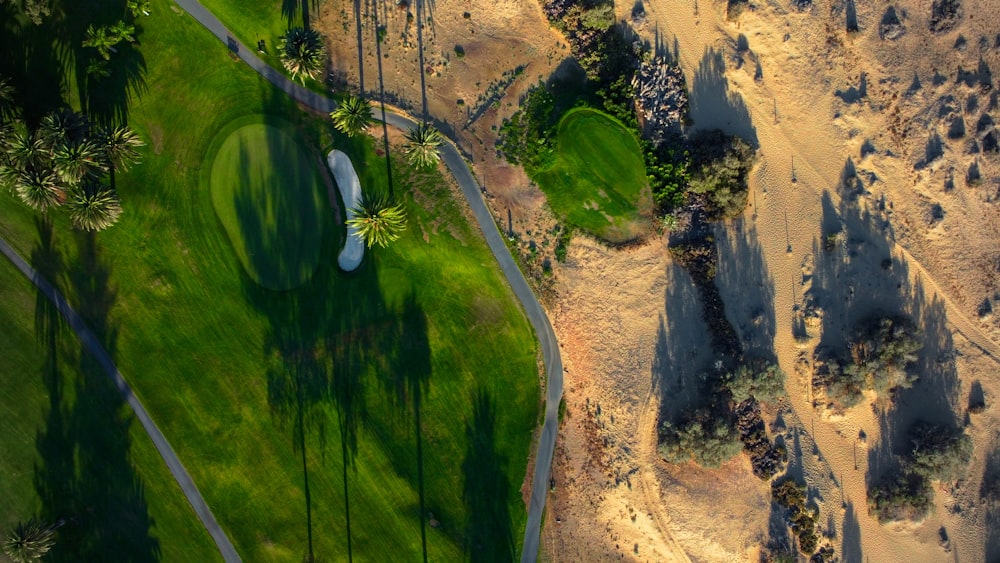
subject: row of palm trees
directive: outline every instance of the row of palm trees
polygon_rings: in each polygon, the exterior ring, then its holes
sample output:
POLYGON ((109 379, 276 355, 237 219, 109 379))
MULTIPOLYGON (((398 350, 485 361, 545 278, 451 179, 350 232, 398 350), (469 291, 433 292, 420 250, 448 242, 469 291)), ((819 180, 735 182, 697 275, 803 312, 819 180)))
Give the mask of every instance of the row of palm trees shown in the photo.
POLYGON ((11 190, 29 207, 44 212, 57 207, 66 207, 76 228, 93 231, 103 230, 116 223, 122 212, 115 185, 115 172, 125 170, 140 160, 139 148, 144 144, 128 126, 108 126, 92 124, 84 115, 65 108, 45 115, 37 127, 32 128, 18 118, 17 108, 13 106, 13 91, 6 80, 0 79, 0 185, 11 190))
MULTIPOLYGON (((406 225, 405 214, 402 205, 395 202, 389 195, 381 194, 363 200, 354 210, 355 217, 347 222, 348 226, 353 226, 369 248, 378 245, 384 248, 390 242, 398 239, 406 225)), ((440 159, 439 149, 443 140, 441 134, 427 123, 423 123, 405 133, 406 143, 404 150, 409 162, 418 168, 429 168, 436 165, 440 159)), ((330 115, 336 128, 349 137, 366 133, 374 122, 372 107, 368 101, 358 96, 348 95, 330 115)))

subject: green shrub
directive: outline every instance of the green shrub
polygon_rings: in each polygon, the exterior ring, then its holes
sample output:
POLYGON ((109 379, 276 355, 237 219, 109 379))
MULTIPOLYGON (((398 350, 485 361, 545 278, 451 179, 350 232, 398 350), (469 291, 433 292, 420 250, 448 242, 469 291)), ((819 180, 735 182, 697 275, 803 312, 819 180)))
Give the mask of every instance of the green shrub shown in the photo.
POLYGON ((660 428, 658 450, 663 459, 673 464, 691 460, 704 467, 716 468, 741 452, 743 445, 732 425, 721 413, 714 415, 707 410, 703 409, 695 412, 686 422, 675 425, 665 421, 660 428))
POLYGON ((921 422, 916 424, 910 432, 913 448, 910 454, 912 470, 929 480, 953 482, 961 478, 964 474, 971 458, 973 448, 972 439, 961 430, 921 422))
POLYGON ((540 83, 527 91, 519 111, 501 125, 497 146, 509 163, 521 165, 530 176, 553 165, 555 158, 555 133, 558 117, 555 113, 555 99, 546 85, 540 83))
POLYGON ((690 139, 692 164, 690 187, 692 193, 705 194, 711 218, 728 218, 740 215, 746 207, 748 196, 747 178, 757 156, 753 148, 741 138, 727 135, 718 129, 697 134, 690 139))
POLYGON ((792 530, 798 538, 800 550, 807 555, 812 554, 818 546, 818 536, 816 532, 816 520, 818 516, 818 509, 813 506, 808 506, 805 486, 797 484, 794 480, 789 478, 772 484, 772 501, 783 507, 785 511, 785 516, 792 530))
POLYGON ((929 512, 932 504, 933 494, 929 481, 917 472, 904 470, 889 477, 868 491, 869 512, 875 516, 881 522, 908 520, 915 521, 923 519, 929 512))
POLYGON ((565 262, 567 255, 569 245, 572 238, 572 229, 567 226, 563 226, 559 234, 556 245, 554 249, 554 255, 557 261, 561 263, 565 262))
POLYGON ((759 402, 770 403, 784 395, 784 388, 785 374, 777 364, 762 362, 751 362, 740 366, 734 371, 725 375, 723 379, 723 386, 730 392, 734 403, 741 403, 752 397, 759 402))

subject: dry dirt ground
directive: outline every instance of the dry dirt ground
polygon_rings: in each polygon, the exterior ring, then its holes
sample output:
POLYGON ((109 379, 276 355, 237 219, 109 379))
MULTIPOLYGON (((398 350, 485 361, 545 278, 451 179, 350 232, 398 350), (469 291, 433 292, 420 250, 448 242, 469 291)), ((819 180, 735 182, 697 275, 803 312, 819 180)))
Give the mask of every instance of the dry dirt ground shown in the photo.
MULTIPOLYGON (((859 3, 848 0, 816 0, 802 10, 788 2, 754 2, 734 23, 724 19, 725 3, 690 0, 650 0, 641 6, 623 3, 616 8, 647 39, 676 57, 688 78, 694 127, 720 127, 755 141, 761 157, 751 179, 751 207, 742 219, 718 228, 719 283, 729 317, 748 347, 773 352, 788 375, 788 400, 765 414, 773 437, 784 441, 791 455, 789 472, 806 480, 820 512, 820 525, 844 561, 984 561, 1000 559, 1000 517, 978 498, 987 462, 1000 452, 997 363, 1000 358, 1000 278, 1000 156, 986 151, 998 110, 1000 51, 995 1, 963 0, 954 28, 930 33, 931 0, 859 3), (919 364, 926 377, 901 395, 892 415, 866 404, 842 413, 831 413, 810 386, 812 350, 821 342, 836 342, 854 321, 879 310, 907 313, 921 324, 927 338, 919 364), (964 423, 976 446, 966 479, 954 487, 936 489, 934 513, 921 524, 880 525, 867 514, 865 475, 890 449, 905 447, 905 429, 916 418, 964 423), (981 414, 966 414, 970 395, 979 385, 988 408, 981 414), (900 26, 882 28, 896 39, 880 38, 880 24, 892 6, 900 26), (793 338, 793 320, 805 323, 805 337, 793 338), (821 247, 829 234, 836 234, 832 252, 821 247)), ((573 239, 566 264, 557 266, 547 301, 566 363, 567 414, 560 432, 543 540, 543 559, 555 561, 754 561, 773 532, 768 485, 756 479, 742 455, 717 471, 664 464, 655 455, 658 412, 682 407, 695 377, 709 364, 708 336, 690 277, 670 261, 663 239, 652 234, 644 244, 616 251, 581 236, 573 239)), ((385 88, 398 104, 422 111, 421 71, 430 115, 466 152, 487 189, 497 219, 523 243, 550 244, 552 220, 541 193, 519 171, 500 162, 494 152, 495 129, 529 84, 552 72, 568 52, 561 37, 548 26, 536 0, 447 0, 426 8, 424 69, 419 68, 413 6, 378 5, 387 30, 384 51, 385 88)), ((345 82, 376 90, 374 43, 363 43, 364 79, 358 69, 357 14, 369 39, 371 5, 325 2, 318 26, 331 37, 334 68, 345 82)))

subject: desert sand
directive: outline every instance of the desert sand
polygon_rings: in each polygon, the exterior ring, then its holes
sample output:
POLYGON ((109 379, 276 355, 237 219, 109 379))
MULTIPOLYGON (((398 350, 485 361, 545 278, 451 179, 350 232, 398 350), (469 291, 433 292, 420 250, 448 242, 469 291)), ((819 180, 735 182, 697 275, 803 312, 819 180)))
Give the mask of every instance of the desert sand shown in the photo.
MULTIPOLYGON (((788 376, 786 401, 765 413, 771 435, 789 448, 789 473, 804 480, 820 512, 820 527, 843 561, 990 561, 1000 558, 1000 516, 979 498, 984 474, 1000 449, 1000 420, 992 402, 999 396, 1000 318, 991 311, 1000 305, 1000 156, 983 152, 999 114, 998 85, 988 71, 1000 72, 999 26, 990 0, 964 0, 953 28, 930 32, 931 1, 907 0, 878 4, 817 0, 801 9, 789 2, 755 2, 735 21, 726 21, 724 3, 692 0, 653 0, 615 7, 645 39, 677 60, 688 79, 694 128, 720 128, 751 140, 760 152, 750 183, 751 205, 741 219, 716 227, 720 258, 717 281, 731 321, 747 347, 773 353, 788 376), (813 350, 821 341, 840 342, 852 322, 878 311, 905 313, 917 320, 926 337, 919 363, 923 378, 900 395, 891 413, 866 403, 840 414, 829 410, 810 384, 813 350), (934 512, 920 524, 879 524, 866 510, 866 473, 890 451, 905 449, 905 429, 916 419, 963 424, 976 445, 966 478, 954 487, 936 489, 934 512), (986 412, 968 415, 970 394, 981 386, 986 412), (807 336, 793 338, 795 320, 805 322, 807 336), (824 251, 822 242, 838 232, 836 250, 824 251), (899 25, 885 15, 891 5, 899 25)), ((768 484, 754 477, 744 455, 715 470, 663 463, 656 454, 656 425, 660 409, 682 408, 692 381, 711 359, 694 285, 684 270, 671 262, 664 237, 651 232, 640 245, 615 250, 579 235, 544 289, 565 362, 567 415, 560 431, 543 539, 544 560, 753 561, 775 532, 768 484)), ((394 102, 422 112, 421 75, 425 76, 429 116, 464 149, 484 185, 497 218, 519 241, 543 244, 555 222, 539 190, 517 169, 499 161, 493 149, 496 128, 530 84, 554 71, 568 52, 560 35, 548 26, 536 0, 493 1, 436 1, 425 35, 424 66, 420 68, 413 27, 405 15, 415 7, 386 8, 385 85, 394 102)), ((343 82, 374 90, 374 52, 364 52, 364 78, 359 71, 353 4, 328 2, 319 25, 331 37, 334 65, 343 82)))

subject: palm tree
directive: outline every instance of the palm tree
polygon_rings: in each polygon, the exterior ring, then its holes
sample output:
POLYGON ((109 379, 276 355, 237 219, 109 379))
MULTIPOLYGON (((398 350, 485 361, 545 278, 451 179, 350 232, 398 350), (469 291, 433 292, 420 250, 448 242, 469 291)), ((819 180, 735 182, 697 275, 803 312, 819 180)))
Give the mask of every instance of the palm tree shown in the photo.
POLYGON ((118 38, 115 34, 111 32, 109 27, 106 26, 96 27, 92 24, 86 29, 86 39, 81 43, 85 47, 92 47, 96 49, 105 60, 109 60, 111 52, 116 52, 114 45, 118 42, 118 38))
POLYGON ((113 45, 123 41, 131 43, 135 42, 135 27, 121 20, 109 27, 109 32, 110 36, 113 40, 113 45))
POLYGON ((64 197, 64 192, 55 174, 46 170, 26 170, 17 175, 13 182, 15 191, 24 203, 35 210, 43 211, 61 204, 64 197))
POLYGON ((128 0, 127 4, 127 8, 136 19, 140 15, 150 16, 150 5, 149 0, 128 0))
POLYGON ((369 199, 363 199, 361 203, 351 210, 355 216, 347 221, 347 226, 356 228, 358 236, 362 238, 368 248, 372 248, 376 244, 385 248, 389 243, 398 239, 406 227, 406 216, 402 205, 395 203, 388 197, 384 195, 379 195, 369 199))
POLYGON ((50 153, 54 153, 59 146, 71 143, 75 143, 83 140, 89 130, 90 124, 86 116, 69 109, 64 108, 52 112, 44 116, 40 123, 37 134, 45 147, 50 153))
POLYGON ((67 204, 72 222, 78 228, 90 231, 98 231, 103 230, 115 224, 121 215, 122 210, 118 196, 111 188, 97 183, 91 183, 75 189, 67 204))
POLYGON ((440 159, 439 148, 443 140, 441 134, 427 123, 423 123, 405 133, 407 143, 404 150, 410 163, 420 168, 426 168, 437 164, 440 159))
POLYGON ((305 77, 314 78, 324 68, 326 51, 322 36, 314 30, 299 27, 288 30, 281 40, 279 56, 285 68, 293 77, 304 83, 305 77))
POLYGON ((8 534, 4 544, 4 551, 9 558, 16 563, 32 563, 41 559, 55 544, 55 528, 51 526, 46 526, 32 519, 25 522, 19 522, 8 534))
POLYGON ((12 133, 7 136, 4 147, 7 159, 13 169, 18 172, 39 166, 48 156, 45 144, 38 133, 33 133, 22 127, 16 127, 12 133))
POLYGON ((13 118, 17 112, 14 103, 15 88, 10 83, 9 79, 5 78, 0 78, 0 122, 2 122, 7 118, 13 118))
POLYGON ((111 74, 110 69, 107 61, 102 59, 93 59, 86 68, 86 74, 95 78, 95 79, 108 78, 111 74))
POLYGON ((354 135, 365 131, 371 124, 373 120, 372 108, 367 101, 360 97, 354 96, 348 96, 330 115, 336 127, 349 137, 353 137, 354 135))
POLYGON ((141 155, 137 148, 143 147, 144 143, 133 130, 126 126, 102 127, 98 128, 94 137, 102 153, 105 164, 112 171, 127 171, 130 165, 138 163, 141 155))
POLYGON ((55 172, 66 183, 75 185, 83 180, 88 176, 95 176, 106 169, 101 148, 97 143, 89 139, 84 139, 83 141, 60 144, 54 151, 52 164, 55 172))

